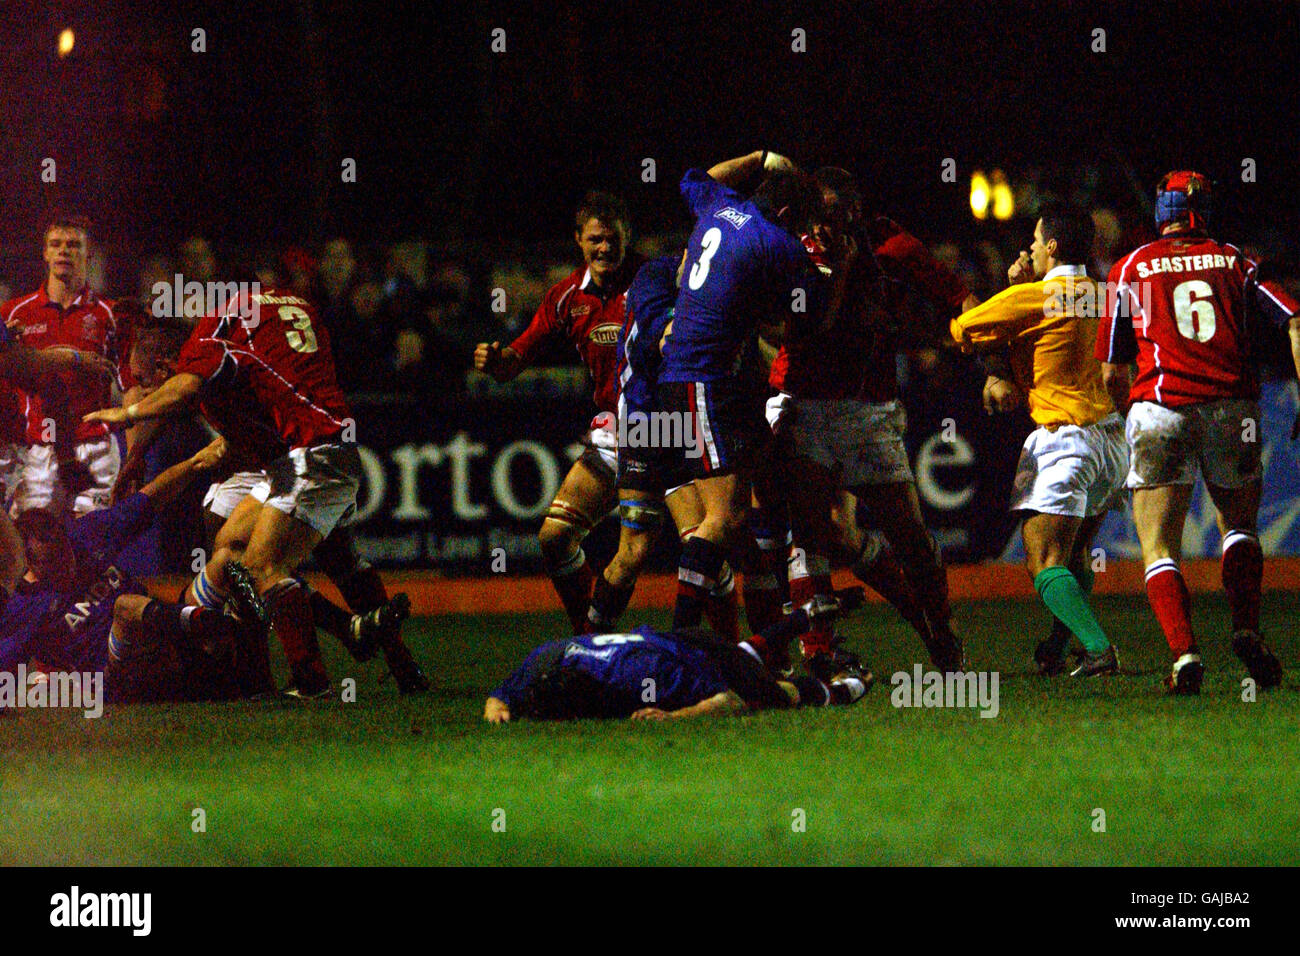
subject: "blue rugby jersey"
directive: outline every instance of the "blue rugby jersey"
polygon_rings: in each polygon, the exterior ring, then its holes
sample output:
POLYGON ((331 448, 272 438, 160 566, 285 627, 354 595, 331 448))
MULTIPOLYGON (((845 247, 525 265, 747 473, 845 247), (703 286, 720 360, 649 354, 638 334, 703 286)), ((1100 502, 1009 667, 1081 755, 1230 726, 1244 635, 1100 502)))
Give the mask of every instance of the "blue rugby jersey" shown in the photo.
POLYGON ((673 710, 692 705, 727 690, 727 685, 704 650, 674 639, 671 635, 643 626, 630 633, 616 634, 583 635, 542 645, 531 653, 522 665, 490 694, 510 707, 515 707, 530 683, 551 666, 580 669, 613 692, 620 711, 608 716, 626 716, 643 707, 650 706, 673 710), (647 690, 652 687, 654 699, 647 699, 647 690))
POLYGON ((618 393, 618 415, 626 421, 628 414, 657 410, 654 395, 661 357, 658 345, 671 318, 677 294, 676 281, 677 258, 665 256, 647 261, 636 274, 626 293, 626 321, 617 343, 618 393))
POLYGON ((155 513, 150 497, 137 493, 108 509, 90 513, 69 523, 69 531, 78 567, 75 584, 68 592, 58 592, 42 584, 21 584, 0 618, 0 671, 11 671, 33 657, 54 671, 104 671, 108 662, 107 639, 112 626, 114 602, 121 594, 146 594, 146 590, 115 564, 118 554, 136 537, 149 528, 155 513))
POLYGON ((804 291, 806 316, 814 321, 824 303, 826 282, 799 239, 764 217, 755 203, 695 168, 685 174, 680 189, 697 221, 688 244, 686 267, 676 301, 672 331, 664 347, 659 382, 708 382, 730 377, 742 347, 763 318, 790 313, 797 289, 804 291))

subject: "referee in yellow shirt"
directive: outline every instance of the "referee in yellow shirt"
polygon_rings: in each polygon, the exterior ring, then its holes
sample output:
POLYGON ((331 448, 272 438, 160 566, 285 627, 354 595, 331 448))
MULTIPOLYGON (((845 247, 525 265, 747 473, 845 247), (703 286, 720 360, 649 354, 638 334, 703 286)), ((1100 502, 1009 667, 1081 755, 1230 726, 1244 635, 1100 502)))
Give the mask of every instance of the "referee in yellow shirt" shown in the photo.
MULTIPOLYGON (((1035 228, 1033 244, 1008 271, 1011 287, 953 319, 950 331, 965 351, 1006 353, 1011 383, 1027 397, 1029 412, 1038 427, 1025 439, 1009 509, 1025 513, 1022 531, 1028 568, 1038 594, 1058 621, 1083 642, 1087 656, 1071 674, 1077 678, 1117 672, 1119 660, 1089 604, 1092 574, 1088 559, 1090 543, 1106 512, 1120 504, 1128 468, 1128 453, 1123 420, 1115 411, 1102 381, 1100 365, 1093 355, 1099 318, 1106 305, 1104 287, 1087 276, 1085 265, 1093 240, 1093 222, 1086 212, 1063 206, 1045 208, 1035 228)), ((1040 645, 1035 657, 1043 674, 1060 672, 1068 634, 1054 627, 1057 640, 1040 645)), ((1004 384, 991 379, 985 389, 996 393, 1004 384)))

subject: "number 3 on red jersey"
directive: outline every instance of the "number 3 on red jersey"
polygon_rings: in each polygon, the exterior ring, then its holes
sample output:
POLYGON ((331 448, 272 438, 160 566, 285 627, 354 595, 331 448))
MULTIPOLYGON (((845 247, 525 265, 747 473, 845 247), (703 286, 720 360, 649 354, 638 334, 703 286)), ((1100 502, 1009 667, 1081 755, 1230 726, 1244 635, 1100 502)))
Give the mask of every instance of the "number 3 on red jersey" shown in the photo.
POLYGON ((303 353, 313 353, 317 351, 318 345, 315 332, 312 326, 311 317, 307 311, 297 306, 286 305, 278 308, 278 316, 281 321, 289 323, 291 327, 286 329, 286 336, 289 346, 296 351, 303 353))

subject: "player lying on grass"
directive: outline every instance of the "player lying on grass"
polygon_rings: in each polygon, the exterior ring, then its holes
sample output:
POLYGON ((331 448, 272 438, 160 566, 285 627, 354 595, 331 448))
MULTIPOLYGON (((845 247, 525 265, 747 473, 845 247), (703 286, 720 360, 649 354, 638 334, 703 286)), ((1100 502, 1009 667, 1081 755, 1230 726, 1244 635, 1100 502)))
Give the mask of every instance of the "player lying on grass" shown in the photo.
MULTIPOLYGON (((653 258, 641 266, 628 289, 625 324, 618 343, 617 486, 621 529, 617 552, 597 579, 588 616, 593 632, 612 632, 618 619, 626 609, 638 577, 668 511, 683 542, 693 534, 704 514, 699 494, 685 471, 681 448, 671 447, 671 441, 683 442, 689 437, 684 428, 661 430, 655 420, 663 414, 655 395, 661 340, 672 317, 685 256, 653 258)), ((703 611, 711 627, 723 637, 738 641, 737 602, 733 576, 728 565, 703 611)))
POLYGON ((171 467, 138 492, 106 510, 95 511, 71 521, 42 508, 24 512, 16 521, 29 568, 0 620, 0 671, 8 671, 34 658, 53 672, 104 672, 110 699, 177 697, 221 697, 261 691, 269 687, 264 628, 254 628, 208 609, 186 608, 154 600, 117 563, 118 554, 151 526, 158 507, 174 499, 192 480, 210 470, 220 458, 216 442, 185 461, 171 467))
MULTIPOLYGON (((1032 244, 1009 269, 1010 287, 952 320, 951 333, 965 350, 1009 351, 1009 379, 1016 390, 1027 394, 1029 411, 1037 426, 1024 442, 1009 510, 1024 514, 1022 529, 1027 568, 1043 604, 1083 643, 1087 655, 1070 676, 1081 677, 1117 673, 1118 656, 1088 603, 1091 587, 1090 544, 1107 511, 1121 505, 1128 458, 1120 419, 1102 382, 1100 364, 1091 355, 1106 291, 1087 275, 1085 263, 1092 247, 1094 225, 1086 211, 1061 206, 1044 208, 1035 228, 1032 244)), ((1034 655, 1041 673, 1060 673, 1067 641, 1040 644, 1034 655)))
MULTIPOLYGON (((624 322, 624 293, 642 260, 626 253, 630 222, 622 200, 605 193, 589 192, 576 211, 574 237, 585 263, 548 291, 527 329, 512 344, 478 343, 473 356, 474 368, 501 382, 513 380, 551 345, 566 340, 576 349, 594 381, 594 403, 603 416, 614 416, 616 404, 616 344, 624 322)), ((539 541, 549 575, 576 634, 587 630, 594 575, 581 545, 589 532, 615 505, 616 438, 604 417, 597 419, 584 440, 584 454, 571 467, 550 505, 539 532, 539 541)))
MULTIPOLYGON (((582 635, 541 645, 490 695, 485 704, 484 719, 493 725, 520 718, 542 719, 617 718, 650 719, 679 718, 740 713, 746 710, 851 704, 862 698, 875 679, 852 655, 841 655, 841 669, 825 681, 808 675, 779 681, 760 660, 767 641, 786 642, 809 626, 810 615, 832 617, 841 610, 838 600, 800 608, 749 641, 736 644, 702 628, 662 633, 646 626, 625 634, 582 635)), ((861 599, 861 590, 846 596, 845 607, 856 605, 861 599)))
MULTIPOLYGON (((427 690, 430 684, 402 639, 401 626, 410 607, 405 598, 391 602, 379 573, 356 555, 349 528, 338 526, 313 550, 313 558, 342 594, 346 610, 313 589, 309 597, 314 624, 337 637, 357 661, 367 661, 381 651, 401 693, 412 694, 427 690)), ((218 551, 217 538, 233 512, 267 477, 258 464, 257 446, 244 444, 225 455, 204 500, 204 527, 212 555, 218 551)), ((178 354, 189 336, 188 327, 181 333, 176 324, 160 318, 144 325, 136 335, 130 358, 133 375, 138 384, 124 399, 124 407, 142 401, 176 372, 178 354)), ((165 424, 161 418, 136 423, 126 430, 128 452, 113 491, 115 500, 130 493, 143 476, 147 452, 165 424)), ((226 534, 220 543, 231 545, 230 557, 241 558, 243 553, 233 535, 226 534)), ((285 452, 281 443, 262 451, 262 457, 277 457, 285 452)), ((200 604, 192 585, 185 603, 200 604)))
POLYGON ((1166 686, 1174 694, 1198 694, 1204 672, 1191 622, 1189 593, 1179 568, 1183 530, 1198 472, 1216 509, 1222 540, 1222 580, 1232 614, 1232 648, 1262 689, 1278 685, 1283 669, 1258 632, 1263 557, 1256 531, 1262 484, 1259 383, 1253 347, 1268 325, 1287 329, 1296 340, 1300 304, 1277 284, 1259 279, 1258 265, 1235 247, 1209 236, 1210 184, 1199 172, 1177 171, 1166 174, 1157 189, 1155 219, 1161 237, 1116 262, 1108 281, 1115 294, 1097 336, 1095 353, 1116 407, 1127 410, 1126 434, 1132 457, 1126 485, 1133 490, 1133 513, 1145 563, 1147 596, 1175 658, 1166 686))
MULTIPOLYGON (((896 354, 905 336, 931 345, 946 333, 941 322, 974 301, 960 280, 935 260, 921 242, 885 216, 870 214, 854 177, 842 168, 826 167, 814 173, 825 207, 828 230, 853 237, 860 253, 847 264, 846 287, 835 316, 825 323, 795 325, 772 364, 770 384, 779 393, 768 402, 768 425, 779 432, 791 458, 787 467, 793 543, 790 577, 791 600, 800 603, 830 593, 831 558, 838 539, 852 547, 854 573, 889 600, 919 632, 934 664, 945 671, 963 668, 963 647, 952 627, 947 581, 938 545, 925 526, 904 440, 905 418, 895 372, 896 354), (877 535, 864 535, 855 525, 856 504, 846 501, 833 522, 833 511, 841 490, 849 490, 883 533, 887 549, 877 535), (915 313, 914 304, 936 314, 938 322, 904 321, 915 313)), ((805 658, 816 662, 827 651, 827 631, 800 636, 805 658)), ((828 238, 820 227, 803 240, 818 260, 828 238)))

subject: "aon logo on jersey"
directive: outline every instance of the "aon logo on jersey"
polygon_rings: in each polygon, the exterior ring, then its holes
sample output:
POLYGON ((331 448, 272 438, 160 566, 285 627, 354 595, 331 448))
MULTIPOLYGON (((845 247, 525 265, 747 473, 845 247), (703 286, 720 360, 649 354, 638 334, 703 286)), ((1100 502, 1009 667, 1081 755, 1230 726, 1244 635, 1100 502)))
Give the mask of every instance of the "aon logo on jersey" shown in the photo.
POLYGON ((82 599, 74 604, 72 610, 65 613, 65 623, 69 629, 74 631, 90 617, 92 610, 109 598, 116 599, 117 594, 125 580, 125 576, 116 567, 110 566, 99 580, 95 581, 87 590, 82 599))

